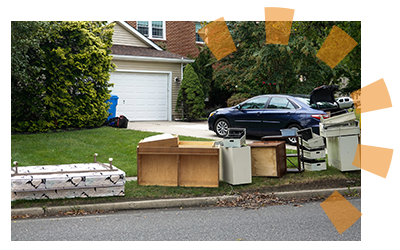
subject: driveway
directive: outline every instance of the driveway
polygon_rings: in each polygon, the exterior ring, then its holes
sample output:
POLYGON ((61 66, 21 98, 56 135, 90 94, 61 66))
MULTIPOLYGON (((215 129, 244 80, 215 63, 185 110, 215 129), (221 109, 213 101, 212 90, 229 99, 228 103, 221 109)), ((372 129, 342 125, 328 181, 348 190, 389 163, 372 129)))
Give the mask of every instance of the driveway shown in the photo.
MULTIPOLYGON (((128 122, 128 129, 152 132, 168 133, 173 134, 196 137, 212 139, 218 141, 223 139, 219 137, 213 132, 208 129, 208 125, 207 121, 195 122, 166 121, 150 121, 146 122, 128 122)), ((250 136, 252 137, 247 136, 246 141, 247 145, 260 140, 261 138, 250 136)), ((286 144, 286 148, 291 149, 296 149, 296 147, 286 144)))
POLYGON ((165 121, 151 121, 147 122, 128 122, 128 129, 153 132, 167 133, 188 136, 203 138, 207 138, 217 140, 222 140, 213 132, 208 130, 208 126, 207 121, 197 122, 187 122, 165 121))

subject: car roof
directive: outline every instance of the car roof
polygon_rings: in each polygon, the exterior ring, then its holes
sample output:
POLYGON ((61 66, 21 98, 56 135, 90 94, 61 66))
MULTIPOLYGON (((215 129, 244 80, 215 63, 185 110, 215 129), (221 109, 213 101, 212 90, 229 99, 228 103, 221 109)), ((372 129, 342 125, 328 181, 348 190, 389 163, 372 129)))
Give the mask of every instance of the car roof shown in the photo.
POLYGON ((293 95, 287 94, 264 94, 266 95, 261 95, 255 96, 252 98, 259 97, 293 97, 293 95))

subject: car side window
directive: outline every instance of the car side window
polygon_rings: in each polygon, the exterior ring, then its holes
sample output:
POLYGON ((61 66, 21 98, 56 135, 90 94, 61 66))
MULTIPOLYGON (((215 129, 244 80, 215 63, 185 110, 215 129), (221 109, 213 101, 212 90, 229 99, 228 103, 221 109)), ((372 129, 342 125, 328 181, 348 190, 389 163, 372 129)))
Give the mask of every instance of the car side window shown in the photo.
POLYGON ((296 109, 294 105, 286 98, 278 97, 273 97, 269 103, 268 105, 268 109, 296 109))
POLYGON ((241 105, 241 109, 262 109, 264 108, 266 103, 268 99, 268 97, 258 97, 260 98, 256 98, 252 99, 245 103, 241 105))
POLYGON ((339 102, 342 103, 343 101, 343 99, 339 99, 339 102))

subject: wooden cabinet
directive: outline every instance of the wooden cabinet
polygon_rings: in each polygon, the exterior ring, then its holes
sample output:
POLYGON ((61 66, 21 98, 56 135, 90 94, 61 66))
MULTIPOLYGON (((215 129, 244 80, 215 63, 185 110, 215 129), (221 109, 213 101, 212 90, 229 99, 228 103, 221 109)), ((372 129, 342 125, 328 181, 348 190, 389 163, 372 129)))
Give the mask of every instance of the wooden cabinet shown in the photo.
POLYGON ((138 185, 180 186, 203 187, 219 187, 219 147, 214 145, 214 142, 178 142, 178 145, 173 145, 169 147, 165 147, 165 142, 160 142, 161 147, 157 147, 156 143, 149 147, 142 147, 140 142, 137 151, 138 185))
POLYGON ((256 142, 249 145, 251 148, 251 166, 252 176, 281 177, 287 173, 286 157, 286 153, 285 142, 281 141, 264 141, 260 142, 256 142))

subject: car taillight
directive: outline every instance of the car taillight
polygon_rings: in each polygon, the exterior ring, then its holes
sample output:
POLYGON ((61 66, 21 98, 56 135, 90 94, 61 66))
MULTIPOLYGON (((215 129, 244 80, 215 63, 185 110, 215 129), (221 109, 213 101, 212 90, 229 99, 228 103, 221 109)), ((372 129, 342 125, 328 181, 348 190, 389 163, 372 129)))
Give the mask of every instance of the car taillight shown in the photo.
POLYGON ((330 118, 329 117, 329 115, 323 115, 317 114, 319 115, 310 115, 314 118, 320 120, 322 116, 324 119, 330 118))

